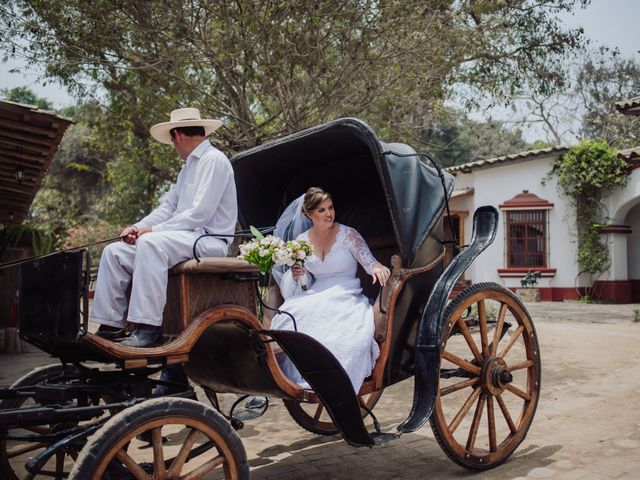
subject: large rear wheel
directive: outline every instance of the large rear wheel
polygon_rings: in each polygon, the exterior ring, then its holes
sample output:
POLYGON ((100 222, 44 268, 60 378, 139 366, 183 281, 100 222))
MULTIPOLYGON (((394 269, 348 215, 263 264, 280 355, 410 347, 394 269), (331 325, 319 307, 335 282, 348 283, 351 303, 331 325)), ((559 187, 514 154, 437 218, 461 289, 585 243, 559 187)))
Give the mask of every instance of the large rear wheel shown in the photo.
POLYGON ((441 363, 439 389, 435 409, 430 421, 436 439, 445 452, 455 462, 472 470, 483 470, 495 467, 505 461, 525 438, 534 417, 539 397, 541 372, 540 353, 534 325, 524 306, 513 293, 494 283, 482 283, 467 288, 448 306, 444 314, 445 321, 441 341, 441 363))
POLYGON ((75 480, 88 480, 109 479, 113 480, 142 479, 168 480, 173 479, 208 479, 245 480, 249 478, 249 470, 244 448, 239 437, 226 420, 212 408, 193 400, 165 397, 145 401, 114 416, 97 432, 91 437, 83 449, 69 477, 75 480))
MULTIPOLYGON (((285 399, 283 402, 289 413, 296 423, 307 431, 322 435, 334 435, 340 433, 323 405, 320 401, 314 403, 308 402, 301 402, 294 400, 285 399)), ((382 395, 384 389, 382 389, 371 393, 359 396, 360 404, 367 408, 361 408, 361 414, 364 419, 368 414, 367 409, 371 411, 375 406, 382 395)))

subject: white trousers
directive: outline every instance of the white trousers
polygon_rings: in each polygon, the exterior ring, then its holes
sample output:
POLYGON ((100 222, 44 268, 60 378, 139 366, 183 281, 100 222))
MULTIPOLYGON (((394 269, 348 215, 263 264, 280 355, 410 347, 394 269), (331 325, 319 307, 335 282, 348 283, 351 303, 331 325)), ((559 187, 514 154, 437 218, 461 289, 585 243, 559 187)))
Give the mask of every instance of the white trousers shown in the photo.
MULTIPOLYGON (((92 321, 114 327, 125 327, 125 317, 130 322, 161 326, 166 299, 169 268, 193 257, 193 244, 201 232, 182 231, 148 232, 139 238, 134 246, 121 242, 110 244, 103 251, 100 261, 91 317, 92 321), (127 311, 127 292, 131 285, 131 294, 127 311)), ((228 247, 223 240, 207 236, 198 242, 197 251, 199 256, 226 256, 228 247)))

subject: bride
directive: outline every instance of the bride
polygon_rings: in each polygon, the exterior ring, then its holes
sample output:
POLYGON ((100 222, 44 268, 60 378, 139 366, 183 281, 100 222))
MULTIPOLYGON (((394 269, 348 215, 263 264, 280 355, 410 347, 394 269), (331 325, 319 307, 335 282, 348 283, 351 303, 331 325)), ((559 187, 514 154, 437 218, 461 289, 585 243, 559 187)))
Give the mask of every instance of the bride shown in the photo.
MULTIPOLYGON (((304 196, 301 211, 314 225, 296 238, 310 242, 314 248, 313 252, 305 261, 304 265, 296 264, 281 277, 280 286, 285 302, 280 308, 295 316, 298 330, 318 340, 336 357, 347 373, 356 393, 372 370, 379 353, 379 348, 374 339, 374 323, 373 310, 367 297, 363 295, 360 282, 356 275, 358 262, 373 278, 373 283, 385 284, 391 272, 375 259, 361 235, 353 228, 336 223, 333 202, 330 194, 317 187, 311 187, 304 196)), ((308 389, 308 385, 288 358, 283 358, 280 367, 290 379, 308 389)), ((280 314, 273 317, 271 329, 293 330, 293 323, 287 315, 280 314)))

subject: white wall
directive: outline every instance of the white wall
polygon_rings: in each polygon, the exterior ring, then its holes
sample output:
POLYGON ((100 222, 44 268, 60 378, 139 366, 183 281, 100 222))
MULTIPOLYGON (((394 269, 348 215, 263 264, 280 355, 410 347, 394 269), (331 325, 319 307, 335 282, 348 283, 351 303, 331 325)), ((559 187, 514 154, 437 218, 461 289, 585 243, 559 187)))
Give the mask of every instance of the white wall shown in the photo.
POLYGON ((630 174, 627 185, 622 189, 615 191, 608 199, 606 204, 611 223, 618 225, 631 225, 632 234, 612 234, 608 235, 610 254, 612 265, 608 274, 611 280, 640 279, 640 206, 640 169, 633 169, 630 174))
POLYGON ((640 169, 636 169, 632 170, 626 187, 615 192, 609 198, 607 205, 608 213, 612 220, 612 223, 619 224, 625 224, 625 218, 627 214, 636 204, 640 203, 640 169))
MULTIPOLYGON (((576 240, 572 233, 575 229, 574 213, 565 207, 566 201, 560 197, 554 177, 549 178, 544 186, 540 183, 549 173, 557 156, 553 155, 529 160, 499 164, 494 166, 477 169, 468 174, 457 173, 455 179, 456 188, 471 186, 475 188, 474 195, 455 199, 451 203, 451 210, 469 210, 469 215, 465 224, 465 236, 464 243, 468 243, 471 237, 473 213, 477 207, 484 205, 492 205, 496 207, 525 190, 531 192, 555 205, 549 212, 549 267, 558 269, 554 278, 540 278, 539 287, 572 287, 576 285, 576 240)), ((476 283, 484 281, 493 281, 508 287, 520 287, 520 278, 503 278, 498 275, 497 269, 506 267, 504 255, 505 237, 503 218, 501 213, 501 217, 496 239, 478 258, 467 271, 466 278, 476 283)))
POLYGON ((631 234, 627 235, 627 253, 628 279, 640 279, 640 204, 637 204, 628 212, 623 224, 630 225, 632 232, 631 234))

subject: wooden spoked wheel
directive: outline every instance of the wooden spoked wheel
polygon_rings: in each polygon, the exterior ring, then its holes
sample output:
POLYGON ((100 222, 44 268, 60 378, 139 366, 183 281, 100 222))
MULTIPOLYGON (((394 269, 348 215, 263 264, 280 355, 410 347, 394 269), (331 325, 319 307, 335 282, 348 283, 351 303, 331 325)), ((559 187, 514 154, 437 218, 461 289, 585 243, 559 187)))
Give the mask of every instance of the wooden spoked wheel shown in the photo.
POLYGON ((534 326, 525 308, 515 295, 497 284, 485 283, 471 286, 462 292, 447 308, 444 314, 445 322, 442 335, 439 389, 435 409, 430 421, 436 439, 447 455, 455 462, 469 469, 480 470, 492 468, 505 461, 525 438, 533 419, 539 398, 541 369, 539 347, 534 326))
POLYGON ((97 432, 91 437, 83 449, 69 477, 78 480, 95 480, 102 479, 171 480, 222 479, 245 480, 249 478, 249 471, 244 448, 239 437, 226 420, 212 408, 194 400, 164 397, 145 401, 114 416, 97 432))
MULTIPOLYGON (((12 437, 27 437, 31 434, 49 434, 73 426, 66 424, 47 424, 32 426, 0 432, 0 477, 4 480, 15 480, 34 477, 24 469, 25 462, 30 458, 37 455, 49 446, 48 442, 14 440, 12 437)), ((10 388, 15 389, 34 386, 44 382, 57 383, 67 382, 79 373, 74 366, 68 366, 66 372, 67 376, 63 377, 63 365, 59 363, 37 368, 17 380, 10 388)), ((56 473, 62 479, 71 468, 71 460, 77 457, 78 452, 70 448, 55 454, 42 468, 56 473)), ((15 399, 6 399, 0 402, 0 410, 34 407, 35 403, 33 398, 28 396, 15 399)))
MULTIPOLYGON (((297 424, 306 430, 313 433, 324 435, 336 435, 339 431, 321 402, 314 403, 306 402, 302 402, 287 399, 283 401, 289 413, 297 424)), ((382 389, 371 393, 359 396, 361 405, 366 406, 369 411, 373 409, 382 395, 384 389, 382 389)), ((368 415, 367 409, 361 408, 361 413, 363 418, 368 415)))

